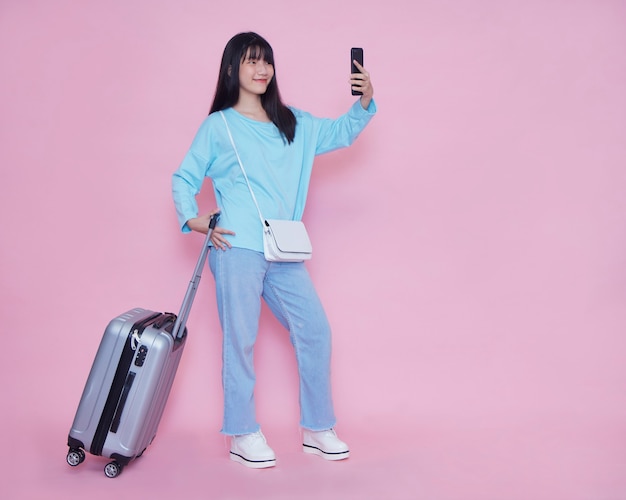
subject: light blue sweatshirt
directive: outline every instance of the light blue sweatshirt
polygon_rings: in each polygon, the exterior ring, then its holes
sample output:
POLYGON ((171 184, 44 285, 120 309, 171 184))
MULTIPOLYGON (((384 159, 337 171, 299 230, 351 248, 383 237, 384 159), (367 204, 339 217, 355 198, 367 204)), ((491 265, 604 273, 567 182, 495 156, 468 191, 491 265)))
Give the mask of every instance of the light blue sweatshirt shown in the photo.
MULTIPOLYGON (((232 108, 224 110, 238 152, 264 218, 300 220, 304 211, 314 156, 351 145, 377 111, 373 100, 366 111, 357 100, 347 113, 336 119, 317 118, 308 113, 292 108, 297 121, 294 141, 289 145, 274 124, 256 121, 243 116, 232 108)), ((190 232, 187 221, 198 216, 197 196, 206 176, 212 180, 217 204, 221 211, 219 225, 236 233, 227 237, 234 247, 263 251, 262 223, 231 144, 224 122, 219 113, 213 113, 204 120, 179 168, 173 175, 172 184, 173 196, 179 222, 183 232, 190 232)))

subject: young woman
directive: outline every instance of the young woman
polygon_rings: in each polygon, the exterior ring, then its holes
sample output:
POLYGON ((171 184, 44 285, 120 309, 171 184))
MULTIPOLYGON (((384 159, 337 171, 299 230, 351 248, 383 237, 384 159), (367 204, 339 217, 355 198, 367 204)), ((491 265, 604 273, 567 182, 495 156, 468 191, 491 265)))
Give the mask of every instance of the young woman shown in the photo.
POLYGON ((182 163, 173 176, 173 196, 182 232, 197 231, 206 234, 210 216, 221 210, 221 219, 211 238, 213 249, 209 255, 209 265, 215 280, 218 311, 223 332, 222 373, 224 408, 222 433, 231 436, 230 458, 249 467, 262 468, 275 466, 276 458, 261 431, 255 415, 253 349, 256 341, 262 298, 289 333, 298 364, 303 450, 332 461, 349 457, 349 447, 336 436, 330 379, 331 332, 323 309, 303 262, 269 262, 264 258, 261 220, 228 135, 225 118, 264 218, 300 220, 303 214, 312 167, 315 155, 351 145, 376 112, 370 76, 359 64, 360 73, 351 75, 351 87, 363 93, 346 114, 334 120, 317 118, 282 103, 276 79, 273 50, 267 41, 255 33, 240 33, 230 40, 224 50, 213 104, 182 163), (196 198, 205 177, 211 178, 218 208, 208 214, 199 215, 196 198))

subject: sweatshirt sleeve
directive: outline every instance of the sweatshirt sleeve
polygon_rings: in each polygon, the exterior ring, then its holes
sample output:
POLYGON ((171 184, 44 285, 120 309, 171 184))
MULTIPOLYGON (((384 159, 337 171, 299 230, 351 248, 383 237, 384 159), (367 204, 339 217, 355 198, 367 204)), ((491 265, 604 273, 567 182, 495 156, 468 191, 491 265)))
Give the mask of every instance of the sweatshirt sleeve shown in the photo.
POLYGON ((358 99, 345 114, 335 119, 320 119, 317 137, 316 154, 322 154, 351 145, 376 113, 377 108, 373 99, 367 109, 363 109, 358 99))
POLYGON ((172 177, 172 193, 177 215, 179 226, 183 232, 189 232, 192 230, 185 223, 190 219, 198 216, 198 208, 196 197, 200 191, 210 162, 208 153, 210 149, 210 143, 207 122, 205 121, 198 131, 190 148, 179 167, 174 173, 172 177))

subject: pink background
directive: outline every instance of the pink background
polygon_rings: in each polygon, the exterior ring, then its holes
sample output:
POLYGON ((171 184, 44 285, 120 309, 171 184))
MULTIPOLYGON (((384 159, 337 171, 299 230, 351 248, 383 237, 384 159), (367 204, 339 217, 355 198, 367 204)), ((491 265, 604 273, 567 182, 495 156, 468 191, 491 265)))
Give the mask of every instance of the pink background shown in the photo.
MULTIPOLYGON (((626 2, 619 0, 448 0, 210 2, 197 0, 155 1, 3 0, 0 4, 1 282, 3 413, 2 498, 138 498, 130 493, 174 495, 189 498, 522 499, 626 499, 626 75, 626 2), (66 437, 94 354, 108 319, 132 307, 177 311, 202 239, 178 233, 169 182, 210 105, 221 52, 229 37, 242 30, 260 31, 275 48, 278 81, 285 101, 320 116, 337 116, 352 104, 347 82, 350 46, 363 46, 380 112, 352 148, 318 158, 305 219, 315 245, 315 257, 309 266, 334 328, 333 375, 339 433, 351 444, 352 456, 346 463, 329 463, 300 453, 295 362, 285 331, 265 312, 257 350, 259 419, 280 460, 275 471, 250 471, 227 460, 227 445, 219 434, 221 420, 220 339, 210 272, 205 274, 189 324, 189 341, 157 442, 115 482, 102 475, 103 459, 89 456, 78 470, 65 465, 66 437)), ((214 206, 208 183, 200 199, 204 211, 214 206)))

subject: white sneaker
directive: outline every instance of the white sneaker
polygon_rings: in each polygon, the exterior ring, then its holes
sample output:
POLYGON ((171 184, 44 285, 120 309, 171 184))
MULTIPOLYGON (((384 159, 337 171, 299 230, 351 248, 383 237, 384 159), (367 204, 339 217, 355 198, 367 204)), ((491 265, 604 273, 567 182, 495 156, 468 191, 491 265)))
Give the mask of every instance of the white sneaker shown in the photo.
POLYGON ((231 440, 230 459, 251 468, 266 468, 276 466, 276 459, 274 451, 270 448, 262 432, 259 431, 254 433, 236 436, 233 436, 231 440))
POLYGON ((341 460, 349 457, 349 449, 347 444, 338 438, 336 432, 332 429, 317 432, 303 429, 303 451, 306 453, 315 454, 327 460, 341 460))

